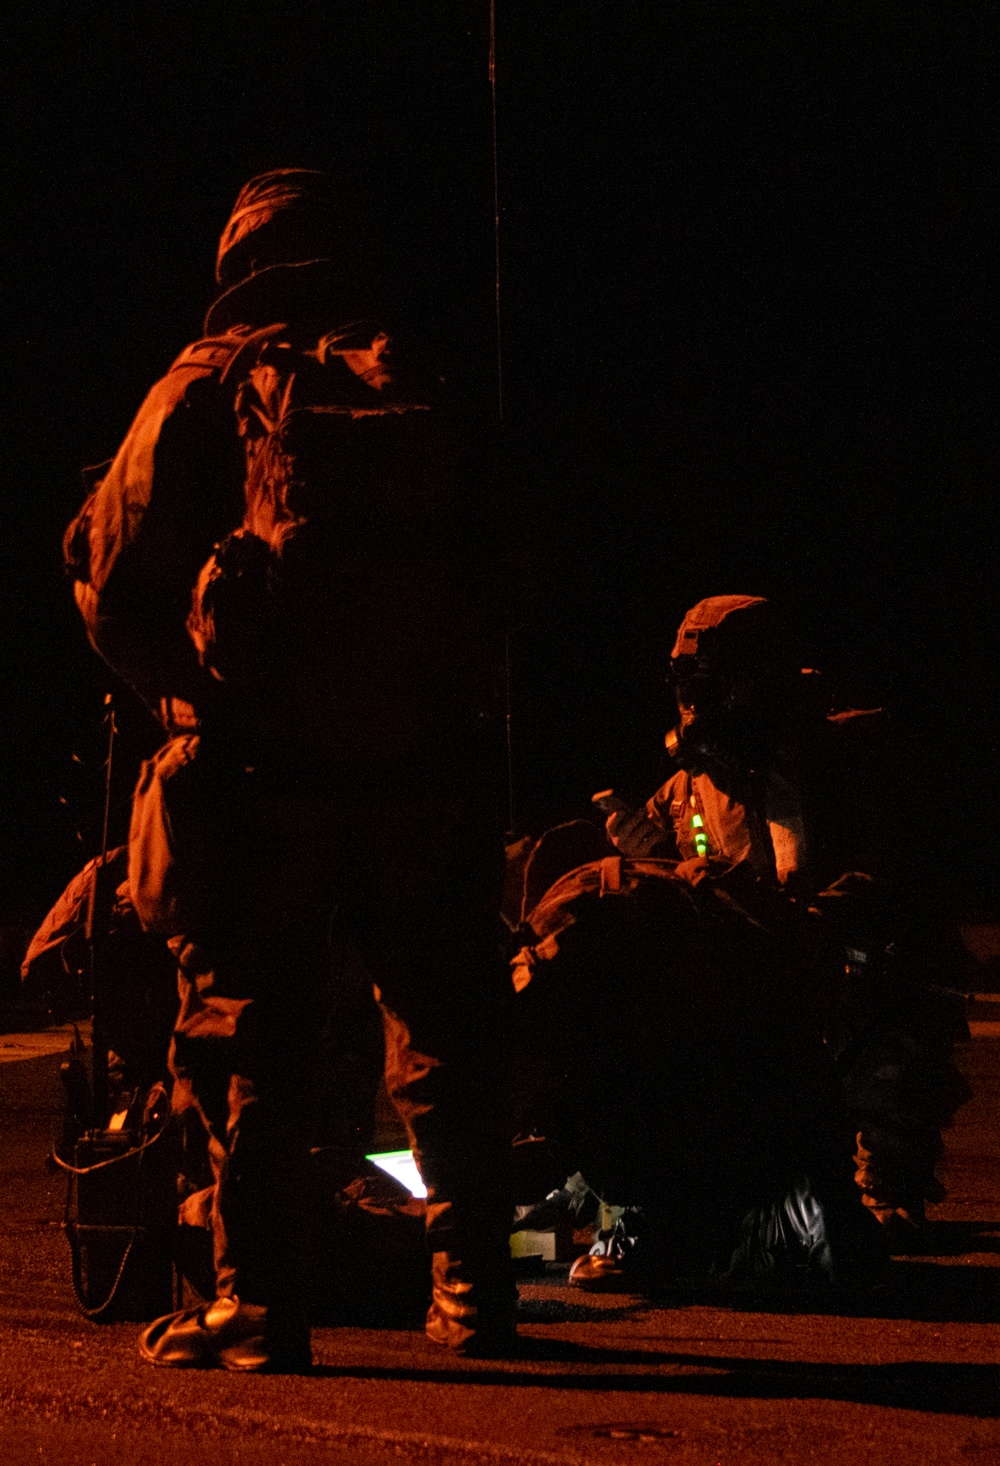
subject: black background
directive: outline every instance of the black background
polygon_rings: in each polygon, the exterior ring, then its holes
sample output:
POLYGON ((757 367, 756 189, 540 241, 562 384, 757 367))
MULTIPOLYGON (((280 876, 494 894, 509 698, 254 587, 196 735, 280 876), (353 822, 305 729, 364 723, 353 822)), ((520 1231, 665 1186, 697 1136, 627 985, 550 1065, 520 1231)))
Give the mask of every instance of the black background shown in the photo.
MULTIPOLYGON (((804 658, 857 704, 887 703, 912 736, 946 809, 927 823, 927 852, 971 915, 997 914, 997 617, 993 330, 996 28, 987 4, 522 4, 496 0, 504 381, 510 483, 529 510, 535 600, 514 641, 516 770, 520 823, 531 829, 584 811, 592 790, 607 784, 645 795, 664 777, 665 659, 680 614, 700 596, 736 590, 778 597, 801 632, 804 658)), ((88 648, 60 568, 59 536, 82 498, 79 468, 113 454, 147 388, 198 329, 211 295, 215 243, 240 184, 255 171, 288 164, 331 168, 412 313, 484 399, 484 432, 492 428, 493 250, 487 0, 422 4, 353 0, 287 7, 155 0, 129 5, 10 3, 3 18, 7 332, 4 356, 3 785, 1 921, 36 921, 99 838, 102 695, 116 685, 88 648)), ((123 696, 113 826, 123 818, 136 759, 157 741, 152 723, 123 696)))

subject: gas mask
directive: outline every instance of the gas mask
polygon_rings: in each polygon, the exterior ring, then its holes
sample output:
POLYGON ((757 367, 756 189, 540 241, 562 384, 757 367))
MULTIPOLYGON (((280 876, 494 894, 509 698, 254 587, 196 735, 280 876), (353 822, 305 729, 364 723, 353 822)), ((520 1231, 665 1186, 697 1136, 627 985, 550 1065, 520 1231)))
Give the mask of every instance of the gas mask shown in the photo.
POLYGON ((773 706, 766 679, 737 672, 724 673, 721 669, 689 671, 676 665, 684 658, 674 661, 671 676, 680 716, 679 723, 665 735, 665 745, 671 758, 692 774, 708 773, 715 782, 730 784, 763 765, 778 742, 780 719, 777 708, 773 706))

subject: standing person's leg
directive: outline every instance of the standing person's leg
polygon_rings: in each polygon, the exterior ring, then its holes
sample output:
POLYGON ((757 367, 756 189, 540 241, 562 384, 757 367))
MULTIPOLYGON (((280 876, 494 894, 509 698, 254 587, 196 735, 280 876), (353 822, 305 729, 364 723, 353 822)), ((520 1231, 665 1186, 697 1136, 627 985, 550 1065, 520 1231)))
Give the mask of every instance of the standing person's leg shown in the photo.
POLYGON ((435 777, 387 791, 364 852, 365 892, 354 908, 356 938, 379 989, 386 1031, 386 1077, 388 1092, 404 1122, 428 1192, 427 1223, 434 1295, 426 1327, 431 1338, 467 1352, 502 1353, 513 1345, 516 1293, 508 1244, 513 1214, 508 1083, 509 1023, 513 991, 501 951, 499 909, 503 859, 487 779, 476 779, 458 756, 449 764, 442 758, 435 777))
POLYGON ((389 1093, 404 1123, 427 1190, 427 1240, 432 1259, 432 1301, 426 1326, 431 1339, 466 1352, 499 1353, 513 1345, 516 1294, 508 1245, 513 1216, 508 1115, 504 1101, 506 1005, 499 993, 464 1001, 453 993, 450 1009, 447 1001, 428 1004, 417 994, 382 1002, 386 1036, 386 1080, 389 1093))
POLYGON ((182 1003, 171 1052, 171 1068, 192 1094, 206 1129, 215 1185, 211 1216, 217 1298, 204 1308, 187 1310, 157 1321, 142 1335, 141 1352, 151 1363, 176 1366, 220 1366, 237 1370, 301 1370, 310 1363, 305 1274, 305 1171, 311 1138, 308 1123, 320 1013, 312 967, 319 954, 272 935, 249 948, 241 944, 180 942, 182 1003))

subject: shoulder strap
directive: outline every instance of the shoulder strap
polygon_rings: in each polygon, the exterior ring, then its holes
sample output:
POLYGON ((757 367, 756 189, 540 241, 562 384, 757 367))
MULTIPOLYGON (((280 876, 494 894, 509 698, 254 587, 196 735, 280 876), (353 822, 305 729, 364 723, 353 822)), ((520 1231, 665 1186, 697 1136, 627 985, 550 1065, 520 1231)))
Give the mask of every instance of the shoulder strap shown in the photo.
POLYGON ((691 802, 692 782, 690 772, 686 769, 681 771, 677 781, 677 786, 669 807, 670 816, 676 825, 678 820, 683 819, 685 811, 691 802))

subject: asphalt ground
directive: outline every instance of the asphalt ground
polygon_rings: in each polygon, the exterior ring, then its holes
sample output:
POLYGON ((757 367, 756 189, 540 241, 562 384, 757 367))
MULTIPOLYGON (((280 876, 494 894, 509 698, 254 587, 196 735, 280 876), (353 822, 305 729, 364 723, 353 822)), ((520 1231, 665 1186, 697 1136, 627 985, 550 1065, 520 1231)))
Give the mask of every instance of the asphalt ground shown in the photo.
POLYGON ((890 1288, 862 1305, 810 1298, 771 1300, 680 1295, 655 1305, 627 1294, 586 1295, 569 1288, 558 1271, 521 1283, 522 1356, 506 1362, 462 1361, 429 1343, 417 1329, 318 1328, 314 1333, 315 1375, 264 1377, 152 1369, 137 1358, 135 1324, 89 1324, 75 1305, 62 1226, 66 1183, 45 1168, 45 1155, 60 1120, 59 1052, 44 1051, 55 1040, 8 1034, 1 1041, 0 1112, 4 1141, 0 1162, 0 1463, 72 1466, 298 1466, 302 1463, 552 1463, 599 1463, 870 1462, 881 1466, 1000 1462, 1000 1142, 1000 1003, 990 999, 974 1006, 974 1038, 961 1054, 974 1094, 948 1136, 947 1201, 935 1208, 926 1252, 895 1260, 890 1288))

